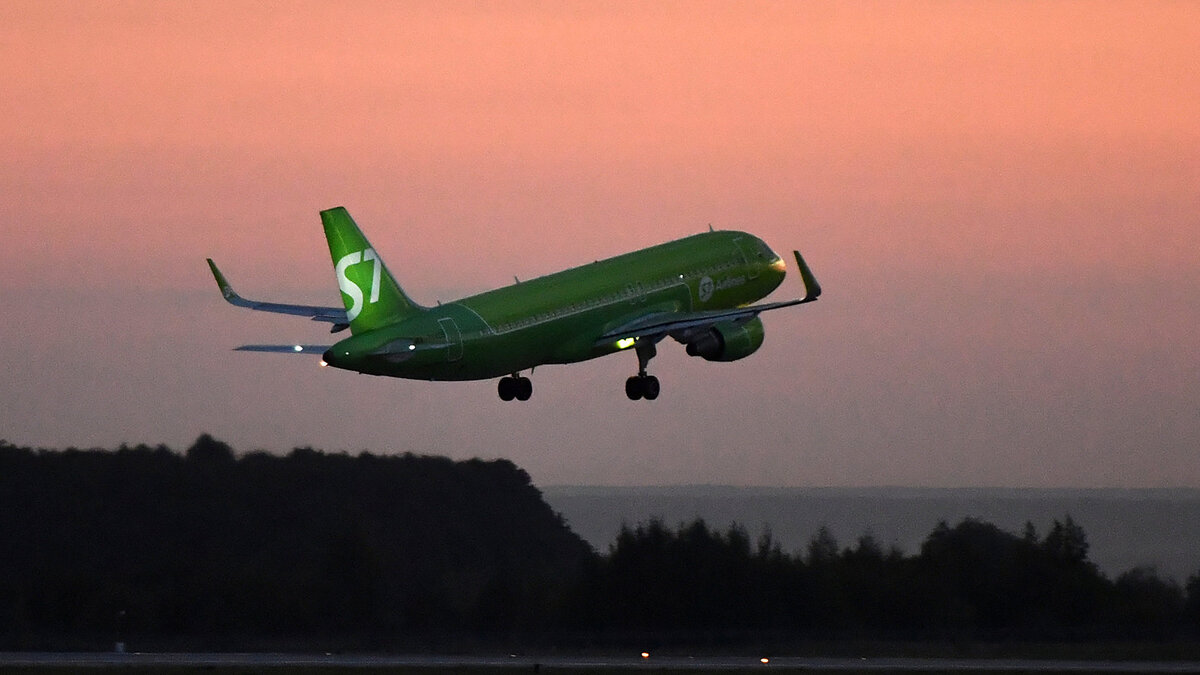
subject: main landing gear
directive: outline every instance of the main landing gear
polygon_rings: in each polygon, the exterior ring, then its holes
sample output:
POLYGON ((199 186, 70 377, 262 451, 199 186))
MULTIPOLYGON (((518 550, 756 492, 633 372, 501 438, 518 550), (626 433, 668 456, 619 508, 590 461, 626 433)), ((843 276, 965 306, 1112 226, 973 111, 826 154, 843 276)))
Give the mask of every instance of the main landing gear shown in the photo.
POLYGON ((521 401, 526 401, 530 399, 532 392, 532 383, 528 378, 516 374, 500 379, 498 385, 498 393, 500 398, 505 401, 510 401, 514 399, 521 401))
POLYGON ((660 384, 657 377, 643 374, 628 378, 625 385, 625 390, 627 395, 630 400, 638 400, 643 398, 647 400, 653 400, 657 398, 660 392, 660 384))
POLYGON ((656 355, 656 348, 653 339, 638 338, 635 348, 639 363, 639 370, 638 375, 628 378, 625 387, 627 397, 631 400, 637 400, 641 399, 654 400, 660 395, 660 384, 657 377, 646 374, 647 363, 656 355))

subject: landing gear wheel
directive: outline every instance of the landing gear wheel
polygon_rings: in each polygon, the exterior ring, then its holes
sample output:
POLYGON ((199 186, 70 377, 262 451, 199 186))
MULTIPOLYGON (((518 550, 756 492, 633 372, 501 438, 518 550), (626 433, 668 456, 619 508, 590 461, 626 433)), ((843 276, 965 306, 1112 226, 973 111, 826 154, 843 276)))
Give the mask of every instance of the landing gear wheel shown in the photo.
POLYGON ((515 398, 520 401, 525 401, 529 400, 532 394, 532 384, 530 379, 523 377, 515 378, 515 398))
POLYGON ((638 400, 642 398, 643 394, 641 384, 641 378, 638 376, 632 376, 627 379, 625 389, 627 396, 630 400, 638 400))
POLYGON ((654 376, 645 376, 642 380, 641 384, 642 394, 646 400, 655 400, 659 396, 660 390, 660 384, 658 378, 654 376))

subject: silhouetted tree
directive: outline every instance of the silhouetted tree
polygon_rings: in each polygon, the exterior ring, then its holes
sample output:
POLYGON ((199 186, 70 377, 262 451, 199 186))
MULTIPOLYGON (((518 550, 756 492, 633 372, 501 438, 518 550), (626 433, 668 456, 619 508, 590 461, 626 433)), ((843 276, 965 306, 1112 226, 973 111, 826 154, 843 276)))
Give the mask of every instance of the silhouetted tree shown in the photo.
POLYGON ((1126 631, 1144 636, 1164 637, 1173 634, 1180 624, 1183 615, 1185 599, 1183 591, 1174 581, 1162 579, 1154 568, 1138 567, 1121 574, 1115 581, 1115 608, 1119 625, 1126 631))
POLYGON ((214 438, 206 433, 199 436, 187 450, 185 455, 188 461, 193 462, 229 465, 233 463, 235 459, 233 449, 227 444, 214 438))
POLYGON ((1051 530, 1042 543, 1043 548, 1057 560, 1070 564, 1082 564, 1086 563, 1089 546, 1086 535, 1081 527, 1076 524, 1068 514, 1062 522, 1055 520, 1051 530))
POLYGON ((806 559, 809 565, 817 566, 834 563, 838 557, 838 542, 827 526, 822 525, 808 543, 806 559))
POLYGON ((1190 626, 1194 631, 1200 630, 1200 572, 1190 575, 1185 585, 1185 601, 1182 613, 1182 617, 1186 624, 1190 626))

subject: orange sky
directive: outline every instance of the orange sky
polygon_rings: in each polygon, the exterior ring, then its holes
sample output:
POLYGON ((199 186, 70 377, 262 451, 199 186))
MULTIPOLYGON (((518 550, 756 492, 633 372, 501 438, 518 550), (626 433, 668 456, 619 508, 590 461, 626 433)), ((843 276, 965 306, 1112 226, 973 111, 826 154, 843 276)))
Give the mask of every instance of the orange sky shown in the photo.
POLYGON ((4 329, 8 411, 0 413, 0 437, 37 444, 185 441, 205 429, 240 445, 284 449, 293 443, 507 456, 552 482, 715 482, 806 484, 1200 484, 1197 370, 1200 270, 1200 6, 1190 3, 640 3, 8 2, 0 11, 0 204, 6 225, 0 267, 6 316, 22 317, 4 329), (455 386, 376 381, 223 351, 244 341, 323 340, 319 330, 220 307, 201 259, 215 255, 243 294, 325 303, 337 302, 316 211, 338 204, 347 205, 411 293, 425 302, 454 297, 716 226, 750 229, 780 250, 802 247, 830 293, 820 304, 769 320, 764 352, 729 368, 662 357, 665 398, 657 412, 629 411, 618 386, 631 365, 615 357, 536 378, 540 409, 495 408, 491 383, 455 386), (548 449, 578 429, 608 440, 576 458, 548 449), (450 433, 433 421, 441 412, 479 420, 450 433), (125 406, 93 405, 97 391, 125 390, 125 406), (311 425, 312 410, 337 409, 342 425, 311 425), (748 457, 728 451, 747 436, 767 439, 748 457), (599 408, 557 428, 564 409, 599 408), (628 432, 611 432, 611 419, 630 419, 628 432), (405 413, 415 396, 433 408, 405 413))

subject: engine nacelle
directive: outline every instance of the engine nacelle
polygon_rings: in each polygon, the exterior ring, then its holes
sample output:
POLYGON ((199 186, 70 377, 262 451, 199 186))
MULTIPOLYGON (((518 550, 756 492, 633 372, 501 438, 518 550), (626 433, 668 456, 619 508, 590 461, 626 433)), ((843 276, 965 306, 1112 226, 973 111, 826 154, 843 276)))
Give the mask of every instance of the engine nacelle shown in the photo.
POLYGON ((755 352, 762 345, 765 333, 763 324, 760 318, 756 317, 744 323, 738 324, 731 322, 719 323, 687 344, 686 351, 688 355, 701 357, 708 361, 731 362, 745 357, 755 352))

